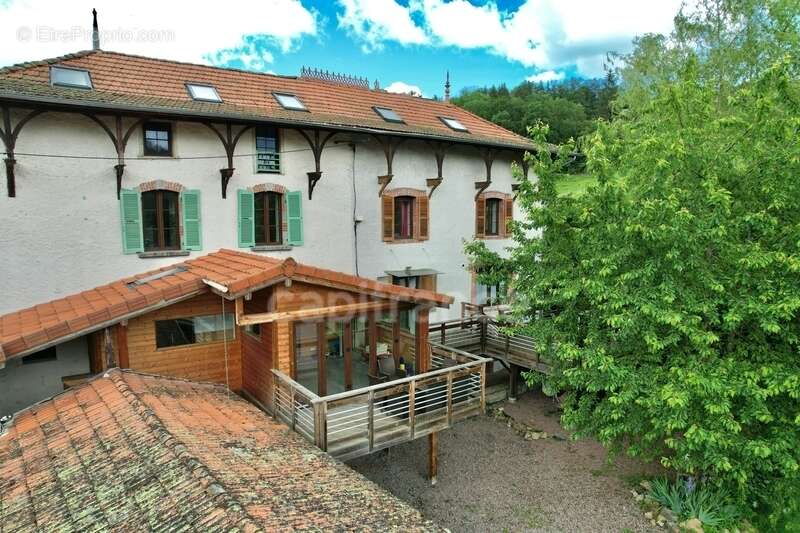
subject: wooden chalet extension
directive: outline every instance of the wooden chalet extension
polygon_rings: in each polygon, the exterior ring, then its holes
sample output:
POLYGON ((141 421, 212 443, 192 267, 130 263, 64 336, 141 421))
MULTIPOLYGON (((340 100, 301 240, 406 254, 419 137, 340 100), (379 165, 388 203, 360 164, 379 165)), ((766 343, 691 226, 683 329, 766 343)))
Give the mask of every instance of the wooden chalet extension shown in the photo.
POLYGON ((0 364, 11 358, 31 355, 80 336, 88 336, 91 374, 64 378, 65 386, 75 385, 114 366, 147 373, 223 384, 278 417, 317 446, 342 459, 351 458, 424 436, 430 436, 432 474, 435 478, 436 433, 463 418, 483 412, 486 359, 429 340, 428 310, 451 305, 452 298, 435 292, 393 285, 284 260, 227 250, 220 251, 0 317, 0 364))

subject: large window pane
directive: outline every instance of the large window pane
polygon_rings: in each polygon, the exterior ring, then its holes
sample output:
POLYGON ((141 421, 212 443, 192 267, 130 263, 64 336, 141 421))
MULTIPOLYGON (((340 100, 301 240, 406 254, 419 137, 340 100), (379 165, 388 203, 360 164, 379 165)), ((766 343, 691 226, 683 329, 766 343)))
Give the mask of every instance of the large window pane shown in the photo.
POLYGON ((145 250, 153 250, 159 248, 159 241, 158 218, 157 213, 158 209, 157 202, 157 191, 149 191, 141 194, 142 212, 143 243, 145 250))
POLYGON ((413 212, 414 198, 407 196, 400 196, 395 198, 394 205, 395 212, 394 215, 394 228, 395 238, 400 239, 409 239, 413 238, 413 212))
POLYGON ((162 191, 162 210, 164 242, 163 247, 167 249, 180 248, 179 238, 178 205, 179 197, 179 193, 170 191, 162 191))
POLYGON ((161 348, 221 341, 225 339, 230 340, 235 339, 234 318, 233 314, 226 314, 223 320, 222 314, 156 321, 156 346, 161 348))
POLYGON ((313 392, 318 394, 319 359, 319 355, 317 347, 317 325, 314 323, 295 323, 295 344, 296 378, 297 382, 313 392))

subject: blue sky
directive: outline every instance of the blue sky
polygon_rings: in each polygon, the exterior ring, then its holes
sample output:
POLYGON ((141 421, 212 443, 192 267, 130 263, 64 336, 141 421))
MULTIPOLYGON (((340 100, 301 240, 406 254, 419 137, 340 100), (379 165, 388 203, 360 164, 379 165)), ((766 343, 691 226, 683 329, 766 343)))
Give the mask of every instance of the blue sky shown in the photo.
POLYGON ((100 0, 0 0, 0 65, 54 56, 90 47, 91 8, 98 8, 104 49, 186 61, 232 66, 295 75, 305 65, 379 80, 382 87, 402 91, 412 88, 427 96, 442 95, 445 72, 450 69, 454 94, 466 87, 501 83, 514 85, 526 79, 543 80, 601 76, 603 59, 607 51, 628 52, 633 37, 649 32, 669 32, 681 0, 331 0, 261 0, 256 3, 245 0, 224 0, 222 9, 186 8, 186 3, 142 0, 135 3, 100 0))

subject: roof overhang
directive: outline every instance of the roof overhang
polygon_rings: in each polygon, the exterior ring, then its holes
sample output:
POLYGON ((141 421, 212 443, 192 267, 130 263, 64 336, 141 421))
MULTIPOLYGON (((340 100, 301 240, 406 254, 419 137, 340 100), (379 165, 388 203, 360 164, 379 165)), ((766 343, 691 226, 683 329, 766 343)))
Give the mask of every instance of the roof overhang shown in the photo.
POLYGON ((168 106, 149 106, 115 102, 105 102, 29 94, 23 94, 0 87, 0 102, 17 104, 23 106, 45 108, 52 111, 71 112, 93 112, 117 114, 124 113, 130 116, 143 117, 154 116, 164 118, 203 122, 214 121, 228 121, 251 125, 267 123, 292 128, 334 130, 342 132, 364 133, 423 140, 438 140, 469 146, 490 147, 517 153, 537 149, 532 143, 526 145, 492 141, 491 139, 479 138, 470 139, 464 137, 430 133, 412 132, 315 120, 313 115, 306 113, 303 120, 258 115, 245 112, 209 112, 194 110, 186 110, 168 106))

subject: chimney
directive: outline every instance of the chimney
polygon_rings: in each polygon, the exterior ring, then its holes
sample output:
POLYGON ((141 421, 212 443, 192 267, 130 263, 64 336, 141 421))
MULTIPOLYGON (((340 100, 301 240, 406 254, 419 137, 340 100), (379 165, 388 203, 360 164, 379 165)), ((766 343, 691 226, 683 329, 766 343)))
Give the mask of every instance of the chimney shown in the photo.
POLYGON ((449 69, 446 74, 446 81, 445 85, 444 98, 445 102, 448 102, 450 99, 450 90, 451 86, 450 82, 449 69))
POLYGON ((97 13, 96 9, 92 9, 93 19, 92 44, 92 50, 100 50, 100 42, 98 24, 97 17, 97 13))

